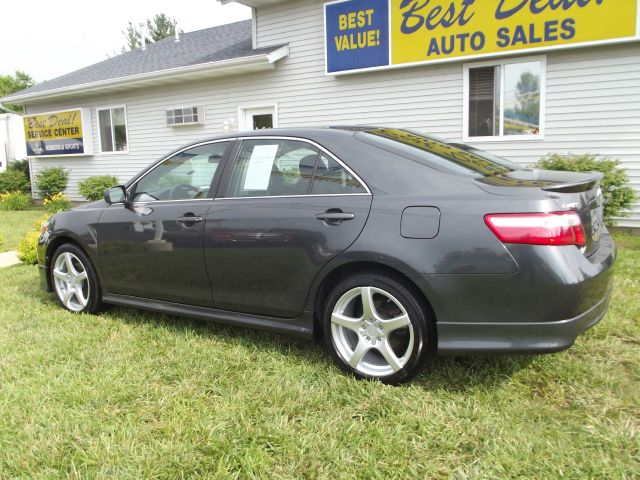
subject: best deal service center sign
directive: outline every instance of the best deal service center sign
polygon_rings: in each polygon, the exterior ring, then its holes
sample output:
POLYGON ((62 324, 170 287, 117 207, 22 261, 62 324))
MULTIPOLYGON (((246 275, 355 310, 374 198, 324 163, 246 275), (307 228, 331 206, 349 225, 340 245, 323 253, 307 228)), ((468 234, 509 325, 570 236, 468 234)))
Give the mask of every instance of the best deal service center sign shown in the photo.
POLYGON ((326 70, 329 74, 388 68, 427 63, 457 60, 472 57, 501 55, 522 51, 532 51, 638 40, 640 36, 638 17, 640 0, 346 0, 325 4, 326 70))
POLYGON ((27 115, 23 117, 27 152, 27 156, 76 156, 93 154, 93 145, 90 121, 90 111, 83 109, 52 112, 33 115, 27 115))

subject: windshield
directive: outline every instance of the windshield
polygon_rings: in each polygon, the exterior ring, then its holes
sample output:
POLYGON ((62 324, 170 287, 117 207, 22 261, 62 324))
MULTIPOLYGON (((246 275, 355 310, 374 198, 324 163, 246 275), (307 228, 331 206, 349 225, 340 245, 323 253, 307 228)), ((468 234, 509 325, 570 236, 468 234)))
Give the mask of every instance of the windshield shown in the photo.
POLYGON ((356 138, 366 141, 382 148, 431 166, 459 173, 487 176, 502 175, 518 170, 522 170, 522 167, 507 160, 466 145, 450 142, 437 137, 425 135, 416 131, 388 128, 373 128, 356 133, 356 138))

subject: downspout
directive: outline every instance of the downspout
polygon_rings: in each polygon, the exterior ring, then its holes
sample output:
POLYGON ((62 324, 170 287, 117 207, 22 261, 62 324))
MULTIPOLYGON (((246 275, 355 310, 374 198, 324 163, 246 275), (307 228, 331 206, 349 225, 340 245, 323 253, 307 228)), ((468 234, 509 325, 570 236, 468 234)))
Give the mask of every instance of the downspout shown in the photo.
POLYGON ((3 121, 5 129, 5 135, 6 141, 3 141, 1 145, 0 146, 4 151, 4 161, 6 164, 3 171, 6 171, 7 168, 9 163, 9 152, 8 147, 9 137, 9 133, 8 118, 2 118, 3 121))
POLYGON ((258 44, 257 33, 257 11, 256 7, 251 7, 251 11, 252 17, 251 19, 252 23, 252 49, 256 49, 258 44))

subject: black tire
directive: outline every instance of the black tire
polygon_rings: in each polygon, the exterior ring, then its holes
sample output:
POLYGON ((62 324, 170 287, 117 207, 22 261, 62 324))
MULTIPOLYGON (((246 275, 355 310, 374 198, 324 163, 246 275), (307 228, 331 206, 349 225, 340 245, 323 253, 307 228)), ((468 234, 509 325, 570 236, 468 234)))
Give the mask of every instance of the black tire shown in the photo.
MULTIPOLYGON (((49 272, 54 294, 57 300, 63 308, 75 313, 96 313, 103 309, 101 289, 97 273, 93 264, 83 250, 76 245, 71 243, 67 243, 58 247, 54 253, 50 267, 49 272), (66 260, 70 258, 74 266, 72 272, 76 270, 79 274, 83 270, 86 274, 86 289, 85 282, 81 280, 74 283, 82 292, 79 295, 71 294, 71 298, 65 303, 64 292, 72 290, 72 288, 65 289, 62 284, 68 288, 69 284, 65 279, 60 279, 56 284, 56 267, 59 259, 61 264, 66 264, 66 260), (86 300, 86 304, 82 301, 81 296, 86 300)), ((63 266, 62 270, 69 271, 68 267, 63 266)))
POLYGON ((324 338, 334 360, 341 369, 361 379, 375 379, 387 384, 400 384, 413 378, 435 354, 437 348, 434 319, 412 288, 399 278, 393 277, 381 272, 369 271, 346 278, 339 282, 327 297, 322 314, 324 338), (374 305, 372 322, 368 322, 363 292, 369 292, 368 297, 374 305), (332 321, 334 310, 345 319, 345 325, 340 324, 343 320, 332 321), (390 321, 404 323, 402 327, 392 326, 390 321), (366 351, 360 359, 356 360, 358 350, 366 351), (348 358, 351 354, 351 360, 357 362, 355 367, 349 364, 348 358), (395 357, 388 357, 390 347, 395 357), (391 363, 386 358, 395 358, 391 363))

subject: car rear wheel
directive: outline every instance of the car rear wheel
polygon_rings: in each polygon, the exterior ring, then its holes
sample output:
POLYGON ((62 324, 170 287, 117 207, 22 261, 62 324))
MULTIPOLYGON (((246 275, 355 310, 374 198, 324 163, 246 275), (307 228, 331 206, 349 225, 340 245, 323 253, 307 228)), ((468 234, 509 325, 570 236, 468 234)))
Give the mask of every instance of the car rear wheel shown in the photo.
POLYGON ((435 340, 433 322, 418 299, 404 283, 388 276, 375 273, 367 273, 348 278, 339 283, 329 295, 324 313, 324 331, 326 340, 333 357, 342 369, 360 378, 377 379, 385 383, 395 384, 404 382, 416 375, 435 349, 435 340))
POLYGON ((101 310, 101 293, 98 278, 92 263, 84 252, 74 244, 64 244, 55 251, 51 265, 51 281, 57 298, 63 307, 75 313, 85 312, 91 313, 101 310))

